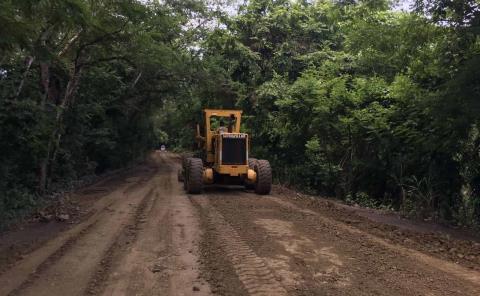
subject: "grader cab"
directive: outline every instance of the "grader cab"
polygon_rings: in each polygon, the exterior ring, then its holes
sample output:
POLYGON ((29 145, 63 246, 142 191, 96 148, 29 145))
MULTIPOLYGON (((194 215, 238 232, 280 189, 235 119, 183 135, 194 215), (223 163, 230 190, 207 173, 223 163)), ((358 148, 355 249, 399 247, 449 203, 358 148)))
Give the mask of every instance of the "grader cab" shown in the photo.
POLYGON ((218 184, 229 185, 243 185, 249 189, 253 189, 258 194, 269 194, 271 190, 272 178, 271 168, 268 160, 258 160, 253 158, 249 158, 249 145, 250 143, 248 134, 240 132, 242 110, 230 110, 204 109, 204 133, 202 136, 200 127, 197 123, 196 135, 195 139, 202 151, 202 157, 198 158, 194 157, 184 158, 182 162, 182 168, 179 174, 179 180, 184 182, 184 187, 188 193, 195 194, 201 193, 204 185, 218 184))

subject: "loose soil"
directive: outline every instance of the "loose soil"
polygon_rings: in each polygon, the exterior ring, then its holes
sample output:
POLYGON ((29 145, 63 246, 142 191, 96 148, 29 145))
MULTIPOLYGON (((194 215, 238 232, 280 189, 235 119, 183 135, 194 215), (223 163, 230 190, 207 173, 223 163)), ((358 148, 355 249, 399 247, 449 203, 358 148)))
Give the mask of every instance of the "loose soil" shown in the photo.
POLYGON ((269 196, 260 196, 238 187, 207 188, 201 195, 186 195, 177 179, 179 156, 166 152, 154 152, 146 163, 79 191, 69 196, 68 203, 74 210, 67 221, 32 221, 0 236, 0 295, 363 295, 480 295, 480 244, 475 239, 439 228, 434 231, 410 221, 398 221, 380 213, 347 207, 324 199, 301 195, 295 192, 278 188, 269 196))

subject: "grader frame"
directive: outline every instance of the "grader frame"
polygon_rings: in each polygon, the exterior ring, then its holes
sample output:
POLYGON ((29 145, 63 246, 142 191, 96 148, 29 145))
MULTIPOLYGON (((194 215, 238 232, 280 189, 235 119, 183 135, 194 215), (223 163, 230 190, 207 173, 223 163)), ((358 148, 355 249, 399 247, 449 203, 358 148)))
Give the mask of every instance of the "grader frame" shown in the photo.
POLYGON ((200 193, 205 185, 215 184, 236 185, 243 185, 250 189, 254 189, 257 194, 268 194, 271 190, 272 177, 270 163, 266 160, 259 160, 249 157, 250 142, 248 133, 241 133, 241 110, 209 109, 203 109, 204 121, 204 135, 201 134, 200 125, 197 124, 196 134, 195 139, 202 151, 203 157, 191 157, 185 158, 182 162, 182 168, 179 174, 179 179, 183 180, 186 191, 193 194, 200 193), (227 120, 228 126, 223 125, 227 120), (216 122, 219 126, 214 126, 216 122))

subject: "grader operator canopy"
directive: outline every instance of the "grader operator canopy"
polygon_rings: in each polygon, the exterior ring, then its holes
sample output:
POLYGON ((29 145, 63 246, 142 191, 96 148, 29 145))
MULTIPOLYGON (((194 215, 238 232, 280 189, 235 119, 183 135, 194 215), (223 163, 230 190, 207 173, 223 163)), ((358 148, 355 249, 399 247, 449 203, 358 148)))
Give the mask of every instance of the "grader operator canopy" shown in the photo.
POLYGON ((268 160, 257 160, 253 158, 249 158, 249 138, 248 134, 240 132, 242 111, 238 110, 208 109, 204 109, 204 135, 202 135, 200 125, 197 125, 196 136, 196 140, 202 151, 203 158, 188 158, 184 159, 182 169, 179 175, 179 180, 183 180, 185 188, 189 193, 200 193, 204 184, 227 184, 244 185, 248 188, 253 188, 259 194, 269 194, 271 187, 271 169, 268 160))
MULTIPOLYGON (((201 148, 206 150, 206 162, 215 162, 215 135, 227 133, 232 135, 228 137, 243 137, 245 142, 248 139, 246 134, 240 135, 241 117, 242 111, 235 110, 204 109, 205 131, 205 137, 202 137, 200 133, 200 126, 197 124, 197 135, 196 137, 200 147, 201 148)), ((232 146, 232 141, 229 143, 223 143, 231 149, 239 146, 232 146)), ((247 142, 243 146, 246 154, 247 152, 247 142)), ((245 154, 245 163, 246 165, 247 157, 245 154)))

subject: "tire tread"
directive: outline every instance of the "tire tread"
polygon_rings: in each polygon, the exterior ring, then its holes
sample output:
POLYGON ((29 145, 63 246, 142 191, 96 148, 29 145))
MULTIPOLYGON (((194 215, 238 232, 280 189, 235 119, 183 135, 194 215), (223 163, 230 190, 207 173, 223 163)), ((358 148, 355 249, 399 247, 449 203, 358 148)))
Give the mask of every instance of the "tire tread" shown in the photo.
POLYGON ((264 195, 269 194, 271 190, 272 180, 272 173, 270 163, 266 160, 257 160, 256 167, 255 165, 255 170, 257 174, 257 181, 255 185, 255 191, 257 194, 264 195))
POLYGON ((188 193, 193 194, 200 194, 203 188, 203 163, 201 159, 197 158, 190 158, 187 169, 188 169, 187 190, 188 193))

